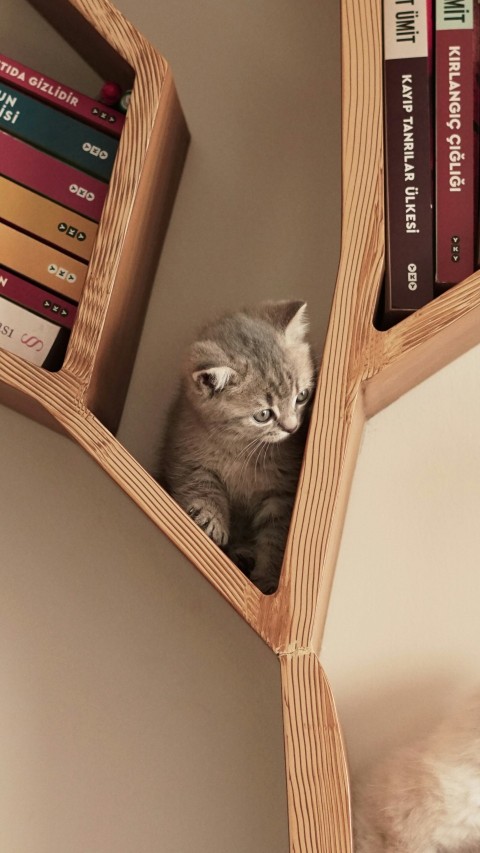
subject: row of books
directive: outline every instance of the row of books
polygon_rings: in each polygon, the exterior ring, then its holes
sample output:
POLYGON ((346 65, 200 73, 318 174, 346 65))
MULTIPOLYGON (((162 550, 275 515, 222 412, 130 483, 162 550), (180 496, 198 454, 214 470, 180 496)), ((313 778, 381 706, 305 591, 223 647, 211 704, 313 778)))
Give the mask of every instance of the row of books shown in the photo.
POLYGON ((478 266, 478 100, 479 0, 383 0, 384 42, 384 111, 386 231, 387 256, 382 323, 386 326, 396 322, 473 273, 478 266))
POLYGON ((0 53, 0 347, 48 369, 57 369, 61 366, 83 288, 92 251, 125 118, 123 113, 64 85, 0 53))

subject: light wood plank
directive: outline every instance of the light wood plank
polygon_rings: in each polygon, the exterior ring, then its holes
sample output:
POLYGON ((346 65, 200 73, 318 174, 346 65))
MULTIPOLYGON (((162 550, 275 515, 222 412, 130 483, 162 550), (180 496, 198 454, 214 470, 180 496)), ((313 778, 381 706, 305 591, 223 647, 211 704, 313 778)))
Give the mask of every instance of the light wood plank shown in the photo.
POLYGON ((380 80, 381 64, 380 10, 377 0, 366 0, 363 4, 343 4, 342 56, 343 70, 343 217, 341 257, 330 322, 320 373, 312 420, 277 600, 270 604, 270 618, 277 620, 277 650, 286 651, 293 647, 318 649, 333 575, 336 553, 354 461, 363 423, 363 405, 361 397, 363 366, 371 344, 372 322, 383 270, 384 256, 382 110, 380 80))
POLYGON ((315 655, 307 651, 280 656, 282 679, 286 765, 288 788, 290 847, 292 853, 352 853, 348 776, 342 737, 332 695, 325 675, 315 655))

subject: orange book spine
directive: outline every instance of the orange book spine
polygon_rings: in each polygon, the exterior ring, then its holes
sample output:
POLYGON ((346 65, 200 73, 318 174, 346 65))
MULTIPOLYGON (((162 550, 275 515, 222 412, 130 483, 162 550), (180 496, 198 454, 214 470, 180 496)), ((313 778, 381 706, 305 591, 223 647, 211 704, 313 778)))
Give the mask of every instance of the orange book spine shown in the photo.
POLYGON ((90 258, 98 226, 90 220, 30 190, 15 183, 0 175, 0 218, 21 229, 66 251, 86 260, 90 258))
POLYGON ((0 264, 76 302, 79 300, 87 274, 87 264, 60 251, 1 222, 0 223, 0 264))

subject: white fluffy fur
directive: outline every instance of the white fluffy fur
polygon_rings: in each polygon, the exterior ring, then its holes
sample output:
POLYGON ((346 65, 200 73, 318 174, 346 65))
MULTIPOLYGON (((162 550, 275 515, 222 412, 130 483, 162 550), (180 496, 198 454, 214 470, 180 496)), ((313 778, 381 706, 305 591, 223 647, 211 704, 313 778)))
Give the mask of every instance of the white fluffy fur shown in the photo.
POLYGON ((444 721, 421 742, 409 747, 396 750, 372 770, 356 781, 353 793, 354 853, 480 853, 480 690, 444 721))

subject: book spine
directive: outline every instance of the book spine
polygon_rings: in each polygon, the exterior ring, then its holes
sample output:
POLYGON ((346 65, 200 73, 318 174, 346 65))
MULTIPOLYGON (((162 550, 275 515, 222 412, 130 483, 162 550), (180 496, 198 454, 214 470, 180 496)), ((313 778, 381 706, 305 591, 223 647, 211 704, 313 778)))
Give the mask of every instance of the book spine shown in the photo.
POLYGON ((430 301, 434 295, 433 194, 432 158, 431 57, 429 49, 431 26, 431 6, 427 0, 384 0, 384 86, 387 248, 387 260, 385 280, 385 313, 390 320, 399 319, 430 301))
POLYGON ((72 328, 76 315, 77 307, 58 296, 47 291, 37 285, 27 281, 0 266, 0 296, 5 298, 54 322, 68 329, 72 328))
POLYGON ((38 316, 0 296, 0 347, 38 366, 44 366, 59 336, 63 330, 57 324, 38 316))
POLYGON ((97 224, 5 178, 0 175, 0 219, 5 221, 43 240, 50 242, 61 249, 86 260, 90 258, 97 230, 97 224))
POLYGON ((6 177, 72 210, 98 223, 109 185, 63 162, 0 130, 0 173, 6 177))
POLYGON ((468 3, 461 0, 436 0, 436 129, 436 280, 442 289, 457 283, 474 272, 475 266, 476 217, 475 136, 474 124, 475 104, 476 49, 474 39, 474 21, 478 14, 473 12, 478 3, 468 3))
POLYGON ((78 303, 85 282, 87 270, 87 264, 78 260, 27 235, 0 221, 0 261, 3 266, 52 290, 78 303))
POLYGON ((0 80, 17 88, 103 131, 119 137, 124 123, 125 117, 122 113, 60 83, 0 53, 0 80))
POLYGON ((117 140, 61 112, 54 108, 8 86, 2 82, 0 86, 0 128, 42 149, 64 161, 105 181, 109 179, 118 145, 117 140))

